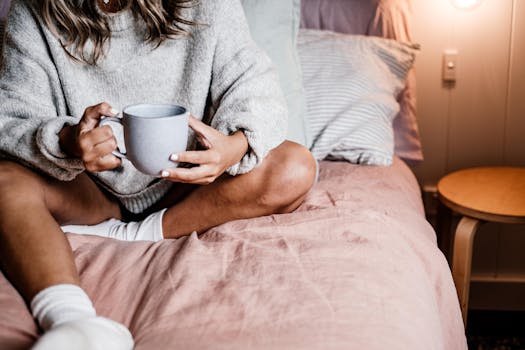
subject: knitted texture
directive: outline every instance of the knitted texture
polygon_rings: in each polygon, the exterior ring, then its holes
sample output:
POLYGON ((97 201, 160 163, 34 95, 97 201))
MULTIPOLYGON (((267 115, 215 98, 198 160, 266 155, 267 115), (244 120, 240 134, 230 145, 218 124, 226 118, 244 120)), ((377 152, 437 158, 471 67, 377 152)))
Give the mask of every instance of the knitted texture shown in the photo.
MULTIPOLYGON (((0 80, 0 157, 14 159, 60 180, 71 180, 85 170, 81 160, 69 157, 59 146, 58 133, 65 125, 78 123, 86 107, 105 101, 121 111, 127 105, 138 103, 176 103, 186 107, 194 115, 226 135, 242 129, 249 141, 249 151, 240 162, 228 169, 228 174, 235 175, 248 172, 261 163, 268 152, 284 140, 287 126, 287 109, 274 67, 265 53, 258 48, 251 38, 241 5, 239 0, 203 0, 192 8, 184 10, 183 17, 200 24, 188 28, 191 34, 168 40, 156 49, 144 41, 145 25, 127 10, 107 17, 113 32, 104 56, 96 67, 76 62, 66 54, 59 41, 44 25, 30 5, 31 0, 18 0, 13 2, 8 19, 0 80)), ((93 174, 96 180, 119 199, 128 210, 135 213, 142 212, 160 199, 171 188, 171 183, 139 172, 125 159, 118 169, 93 174)), ((122 130, 114 127, 117 140, 122 140, 122 130)), ((189 149, 194 147, 195 136, 190 132, 189 149)))

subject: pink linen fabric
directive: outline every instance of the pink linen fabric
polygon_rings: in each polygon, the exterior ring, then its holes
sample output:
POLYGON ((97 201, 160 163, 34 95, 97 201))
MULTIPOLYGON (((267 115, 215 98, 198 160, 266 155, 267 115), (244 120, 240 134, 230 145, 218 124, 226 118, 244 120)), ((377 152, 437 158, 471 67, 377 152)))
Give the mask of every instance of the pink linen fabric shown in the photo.
MULTIPOLYGON (((301 24, 302 28, 331 30, 342 33, 379 36, 404 42, 412 42, 410 23, 412 10, 410 0, 372 0, 368 1, 356 0, 302 0, 302 13, 301 24)), ((416 115, 416 83, 414 70, 408 73, 406 87, 397 98, 400 103, 400 111, 393 123, 395 142, 395 154, 409 163, 416 163, 423 160, 423 155, 416 115)))
MULTIPOLYGON (((372 350, 397 349, 458 350, 467 348, 458 301, 448 266, 437 246, 434 232, 425 219, 417 181, 406 165, 397 157, 391 167, 358 166, 343 162, 322 162, 319 181, 297 212, 229 222, 203 234, 158 242, 124 242, 96 237, 68 234, 81 278, 81 285, 92 298, 99 313, 123 323, 131 329, 138 349, 365 349, 372 350)), ((38 331, 23 301, 6 279, 0 276, 0 349, 26 349, 35 341, 38 331)))

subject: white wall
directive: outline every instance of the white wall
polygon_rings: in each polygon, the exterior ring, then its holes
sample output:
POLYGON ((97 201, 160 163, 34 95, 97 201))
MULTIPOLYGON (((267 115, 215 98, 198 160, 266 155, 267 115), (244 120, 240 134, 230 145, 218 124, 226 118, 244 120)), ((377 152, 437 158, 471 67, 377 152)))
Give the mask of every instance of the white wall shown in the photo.
MULTIPOLYGON (((525 63, 525 0, 484 0, 480 6, 470 11, 462 11, 453 7, 448 0, 413 0, 415 40, 423 46, 416 65, 418 80, 418 114, 426 162, 413 168, 422 185, 435 185, 441 176, 452 171, 473 166, 492 165, 525 166, 525 63), (441 78, 442 53, 446 48, 459 50, 457 81, 454 86, 443 84, 441 78)), ((482 227, 475 242, 474 271, 488 275, 504 276, 525 281, 525 259, 522 252, 525 248, 525 226, 489 224, 482 227)), ((471 295, 472 305, 478 308, 516 308, 525 309, 525 284, 511 284, 500 285, 474 284, 471 295)))

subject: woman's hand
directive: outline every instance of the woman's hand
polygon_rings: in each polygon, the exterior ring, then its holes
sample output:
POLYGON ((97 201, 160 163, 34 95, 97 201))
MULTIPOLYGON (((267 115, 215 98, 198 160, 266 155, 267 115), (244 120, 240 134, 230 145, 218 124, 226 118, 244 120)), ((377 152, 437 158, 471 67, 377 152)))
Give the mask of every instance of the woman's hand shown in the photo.
POLYGON ((226 169, 239 162, 246 153, 248 149, 248 142, 243 132, 238 131, 231 135, 227 136, 200 121, 192 116, 190 116, 189 125, 194 131, 201 144, 207 149, 205 150, 191 151, 187 151, 172 155, 171 160, 179 162, 184 162, 199 165, 192 168, 183 168, 179 167, 175 168, 167 169, 162 172, 162 177, 175 182, 180 182, 203 185, 211 183, 224 173, 226 169))
POLYGON ((110 126, 97 127, 102 116, 115 116, 119 113, 108 104, 104 102, 97 105, 86 108, 80 122, 76 125, 65 126, 59 133, 60 146, 66 153, 81 158, 87 171, 95 172, 114 169, 121 164, 121 160, 110 152, 117 150, 117 141, 110 126))

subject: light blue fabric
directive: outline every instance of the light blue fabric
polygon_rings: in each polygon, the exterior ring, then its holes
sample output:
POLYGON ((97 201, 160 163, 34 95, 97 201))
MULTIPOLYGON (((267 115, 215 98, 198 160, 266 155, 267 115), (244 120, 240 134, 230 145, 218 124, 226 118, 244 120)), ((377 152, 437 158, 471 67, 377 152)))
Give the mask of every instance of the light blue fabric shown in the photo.
POLYGON ((396 98, 405 85, 406 76, 414 62, 417 46, 377 37, 339 34, 334 32, 315 30, 302 30, 299 34, 298 49, 303 71, 308 108, 306 120, 313 135, 313 142, 311 150, 316 159, 325 159, 346 160, 353 163, 372 165, 389 165, 393 162, 394 148, 393 121, 399 110, 399 105, 396 98))
POLYGON ((298 54, 296 49, 300 20, 300 0, 241 0, 246 15, 253 39, 260 47, 266 51, 276 66, 280 77, 280 82, 287 100, 289 111, 289 124, 287 138, 309 147, 311 142, 304 118, 306 110, 306 101, 302 81, 302 74, 298 54))

